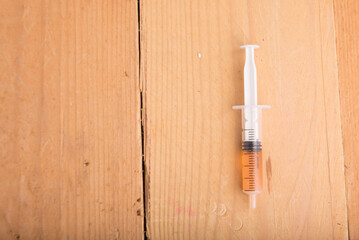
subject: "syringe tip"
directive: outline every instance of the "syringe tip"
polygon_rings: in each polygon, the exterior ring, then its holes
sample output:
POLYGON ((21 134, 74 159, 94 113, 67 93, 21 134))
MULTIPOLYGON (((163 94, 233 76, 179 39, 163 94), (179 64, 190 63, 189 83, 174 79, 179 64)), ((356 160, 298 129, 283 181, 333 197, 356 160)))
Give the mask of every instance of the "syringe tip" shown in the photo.
POLYGON ((249 195, 250 208, 252 209, 256 208, 256 195, 254 194, 250 194, 252 195, 249 195))

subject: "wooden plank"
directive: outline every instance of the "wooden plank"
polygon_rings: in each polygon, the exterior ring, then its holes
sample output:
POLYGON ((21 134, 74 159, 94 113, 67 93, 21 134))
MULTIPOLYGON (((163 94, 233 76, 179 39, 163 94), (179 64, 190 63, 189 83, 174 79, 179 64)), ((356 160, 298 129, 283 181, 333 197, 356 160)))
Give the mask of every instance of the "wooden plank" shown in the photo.
POLYGON ((344 163, 341 134, 337 70, 336 65, 333 5, 332 1, 238 1, 228 0, 222 1, 187 0, 183 1, 141 1, 141 79, 144 97, 145 143, 145 154, 147 185, 147 234, 154 239, 347 239, 347 220, 345 194, 344 163), (263 150, 265 190, 257 199, 257 210, 248 210, 248 197, 241 192, 238 169, 240 136, 240 113, 232 110, 230 106, 243 103, 243 74, 244 52, 238 47, 250 43, 262 45, 255 53, 258 72, 259 103, 272 105, 272 109, 263 113, 263 150))
POLYGON ((137 1, 72 1, 68 0, 62 1, 10 1, 2 0, 0 11, 0 40, 1 112, 0 125, 1 129, 0 212, 0 234, 3 238, 32 239, 143 239, 143 234, 140 107, 137 1))
POLYGON ((345 168, 348 213, 349 231, 350 239, 359 239, 359 204, 358 206, 359 192, 358 186, 359 184, 359 148, 355 145, 359 140, 359 59, 359 37, 358 33, 359 29, 359 1, 334 1, 335 9, 336 36, 337 42, 336 41, 338 62, 339 86, 341 113, 341 117, 345 162, 346 170, 345 168))

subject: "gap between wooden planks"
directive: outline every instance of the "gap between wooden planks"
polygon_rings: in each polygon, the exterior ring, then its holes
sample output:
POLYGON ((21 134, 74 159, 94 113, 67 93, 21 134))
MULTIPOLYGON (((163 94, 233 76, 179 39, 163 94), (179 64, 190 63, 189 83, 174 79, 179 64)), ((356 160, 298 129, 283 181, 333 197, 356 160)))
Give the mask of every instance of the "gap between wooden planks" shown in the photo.
POLYGON ((141 1, 141 74, 145 111, 145 156, 147 179, 147 203, 146 212, 148 236, 152 239, 319 239, 324 238, 347 239, 347 214, 345 192, 344 164, 340 118, 333 6, 333 1, 214 1, 195 0, 191 1, 141 1), (232 105, 243 103, 243 52, 238 46, 249 43, 258 44, 262 47, 255 53, 258 72, 259 103, 272 105, 272 109, 263 113, 263 158, 266 168, 265 180, 266 188, 258 198, 258 208, 254 211, 248 210, 248 197, 241 193, 238 171, 238 159, 240 132, 240 114, 231 109, 232 105))
POLYGON ((343 139, 345 162, 346 183, 347 197, 348 215, 349 233, 350 239, 359 239, 359 206, 358 202, 359 198, 359 148, 357 144, 359 141, 359 55, 359 1, 339 1, 334 1, 335 9, 338 65, 339 81, 339 88, 341 111, 341 119, 343 135, 343 139))

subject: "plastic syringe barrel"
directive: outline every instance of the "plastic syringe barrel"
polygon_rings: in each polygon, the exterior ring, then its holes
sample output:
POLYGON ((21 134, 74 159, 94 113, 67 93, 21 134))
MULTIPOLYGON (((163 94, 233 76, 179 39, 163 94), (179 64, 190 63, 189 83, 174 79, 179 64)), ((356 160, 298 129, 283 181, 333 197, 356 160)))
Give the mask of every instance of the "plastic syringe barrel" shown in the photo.
POLYGON ((262 106, 244 106, 242 109, 242 141, 244 142, 249 141, 254 142, 261 141, 262 139, 261 123, 262 117, 262 106))
POLYGON ((246 52, 246 56, 244 70, 244 101, 245 105, 242 111, 242 127, 243 131, 242 138, 243 141, 260 141, 261 139, 260 121, 261 111, 257 104, 257 75, 255 62, 254 57, 254 49, 259 47, 256 45, 245 45, 240 48, 245 48, 246 52))

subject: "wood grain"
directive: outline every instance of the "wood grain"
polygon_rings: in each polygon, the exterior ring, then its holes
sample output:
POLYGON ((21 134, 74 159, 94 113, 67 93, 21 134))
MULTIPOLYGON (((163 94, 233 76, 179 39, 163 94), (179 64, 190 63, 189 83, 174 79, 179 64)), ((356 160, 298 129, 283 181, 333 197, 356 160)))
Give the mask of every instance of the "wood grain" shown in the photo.
POLYGON ((236 1, 228 0, 222 1, 186 0, 182 1, 141 1, 141 79, 144 98, 145 142, 145 154, 147 182, 147 223, 148 237, 154 239, 347 239, 347 222, 344 169, 335 46, 333 3, 329 1, 236 1), (244 55, 238 46, 249 43, 258 44, 262 47, 255 52, 258 73, 259 103, 272 105, 272 109, 263 113, 263 157, 265 164, 265 191, 258 197, 257 209, 253 211, 248 210, 248 198, 241 192, 238 165, 240 137, 240 113, 232 110, 230 106, 243 103, 243 71, 244 55))
POLYGON ((1 145, 0 204, 0 239, 138 239, 143 238, 140 107, 137 1, 79 1, 49 1, 10 1, 2 0, 0 4, 0 73, 1 79, 0 108, 1 145))
POLYGON ((359 142, 359 56, 359 1, 334 1, 335 5, 335 14, 337 46, 339 85, 341 116, 345 162, 345 169, 348 211, 349 233, 350 239, 359 239, 359 206, 358 202, 359 196, 359 161, 359 149, 356 144, 359 142))

